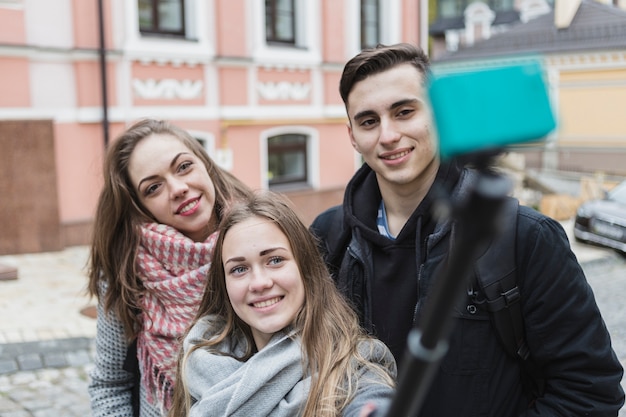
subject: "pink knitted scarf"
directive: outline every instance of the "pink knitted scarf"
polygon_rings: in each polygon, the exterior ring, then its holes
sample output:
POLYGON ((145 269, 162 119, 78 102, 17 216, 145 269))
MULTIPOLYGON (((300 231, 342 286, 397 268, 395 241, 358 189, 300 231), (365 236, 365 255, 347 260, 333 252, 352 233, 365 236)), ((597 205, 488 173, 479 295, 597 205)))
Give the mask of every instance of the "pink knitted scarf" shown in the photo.
POLYGON ((170 408, 181 337, 196 314, 203 294, 208 270, 218 232, 212 234, 203 242, 194 242, 174 228, 162 224, 150 223, 142 226, 142 235, 137 257, 138 272, 146 291, 140 302, 142 328, 138 336, 138 356, 140 363, 142 385, 147 388, 148 401, 154 404, 154 394, 156 393, 160 405, 166 409, 170 408))

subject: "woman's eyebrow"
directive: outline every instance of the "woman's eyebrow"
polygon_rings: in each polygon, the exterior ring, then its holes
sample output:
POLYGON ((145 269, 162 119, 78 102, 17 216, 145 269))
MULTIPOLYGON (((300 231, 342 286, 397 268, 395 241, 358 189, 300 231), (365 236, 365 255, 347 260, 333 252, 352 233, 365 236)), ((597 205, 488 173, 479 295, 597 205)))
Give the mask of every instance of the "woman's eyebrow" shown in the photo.
MULTIPOLYGON (((172 160, 170 164, 170 168, 174 167, 178 159, 183 155, 190 154, 187 152, 181 152, 177 154, 176 154, 172 160)), ((146 177, 141 180, 140 181, 137 186, 138 191, 139 190, 143 182, 150 180, 157 177, 155 175, 151 175, 151 176, 146 177)))

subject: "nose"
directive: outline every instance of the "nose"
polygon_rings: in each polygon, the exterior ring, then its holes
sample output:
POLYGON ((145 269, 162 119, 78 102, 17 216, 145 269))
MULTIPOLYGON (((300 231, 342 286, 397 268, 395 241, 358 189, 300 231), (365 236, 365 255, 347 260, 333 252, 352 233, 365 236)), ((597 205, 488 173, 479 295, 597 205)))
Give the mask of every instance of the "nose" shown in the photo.
POLYGON ((381 118, 380 125, 380 134, 379 141, 383 144, 392 144, 396 142, 401 138, 401 134, 398 130, 396 125, 392 119, 386 118, 381 118))
POLYGON ((258 269, 253 271, 252 276, 249 283, 249 290, 252 292, 262 292, 267 289, 271 288, 273 285, 273 281, 269 275, 263 271, 259 271, 258 269))
POLYGON ((181 197, 185 195, 189 189, 189 188, 186 182, 180 179, 172 178, 169 182, 172 199, 176 199, 181 197))

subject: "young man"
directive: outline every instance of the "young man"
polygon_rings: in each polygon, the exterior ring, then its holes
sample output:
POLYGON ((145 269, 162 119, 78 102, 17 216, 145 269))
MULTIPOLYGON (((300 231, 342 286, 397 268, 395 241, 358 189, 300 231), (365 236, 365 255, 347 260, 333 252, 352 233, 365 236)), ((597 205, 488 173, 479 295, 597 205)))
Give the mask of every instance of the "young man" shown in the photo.
MULTIPOLYGON (((388 344, 398 362, 400 374, 408 334, 419 316, 438 267, 446 256, 454 232, 449 220, 438 221, 432 212, 439 184, 445 184, 454 196, 467 192, 473 177, 472 171, 462 167, 458 160, 440 161, 429 107, 426 100, 426 79, 429 69, 428 57, 419 49, 407 43, 364 50, 346 64, 340 83, 340 92, 349 117, 348 130, 350 140, 365 162, 347 186, 343 204, 320 214, 310 227, 321 239, 327 262, 341 291, 353 302, 365 327, 388 344)), ((529 208, 520 205, 510 238, 514 241, 516 274, 529 359, 540 375, 529 377, 521 360, 507 354, 487 311, 475 307, 475 300, 469 296, 463 307, 455 311, 455 323, 448 349, 421 408, 421 417, 508 416, 617 416, 625 396, 620 385, 623 370, 611 346, 611 341, 591 290, 559 223, 529 208), (531 380, 535 390, 527 389, 523 381, 531 380)))

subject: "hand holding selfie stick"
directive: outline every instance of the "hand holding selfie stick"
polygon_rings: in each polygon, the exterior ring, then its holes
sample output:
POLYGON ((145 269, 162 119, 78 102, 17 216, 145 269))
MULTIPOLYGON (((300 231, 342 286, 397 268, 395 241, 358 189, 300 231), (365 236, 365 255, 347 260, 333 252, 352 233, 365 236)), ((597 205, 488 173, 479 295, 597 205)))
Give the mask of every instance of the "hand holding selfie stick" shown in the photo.
POLYGON ((489 162, 494 155, 481 155, 476 164, 478 176, 469 194, 461 201, 450 201, 451 219, 455 224, 454 232, 448 257, 434 277, 432 290, 423 308, 420 320, 415 328, 410 331, 407 342, 407 348, 399 377, 397 393, 385 417, 415 417, 419 410, 441 360, 447 351, 447 341, 452 329, 454 319, 451 313, 462 299, 471 267, 486 245, 498 232, 499 211, 511 189, 511 182, 508 178, 489 169, 489 162))

